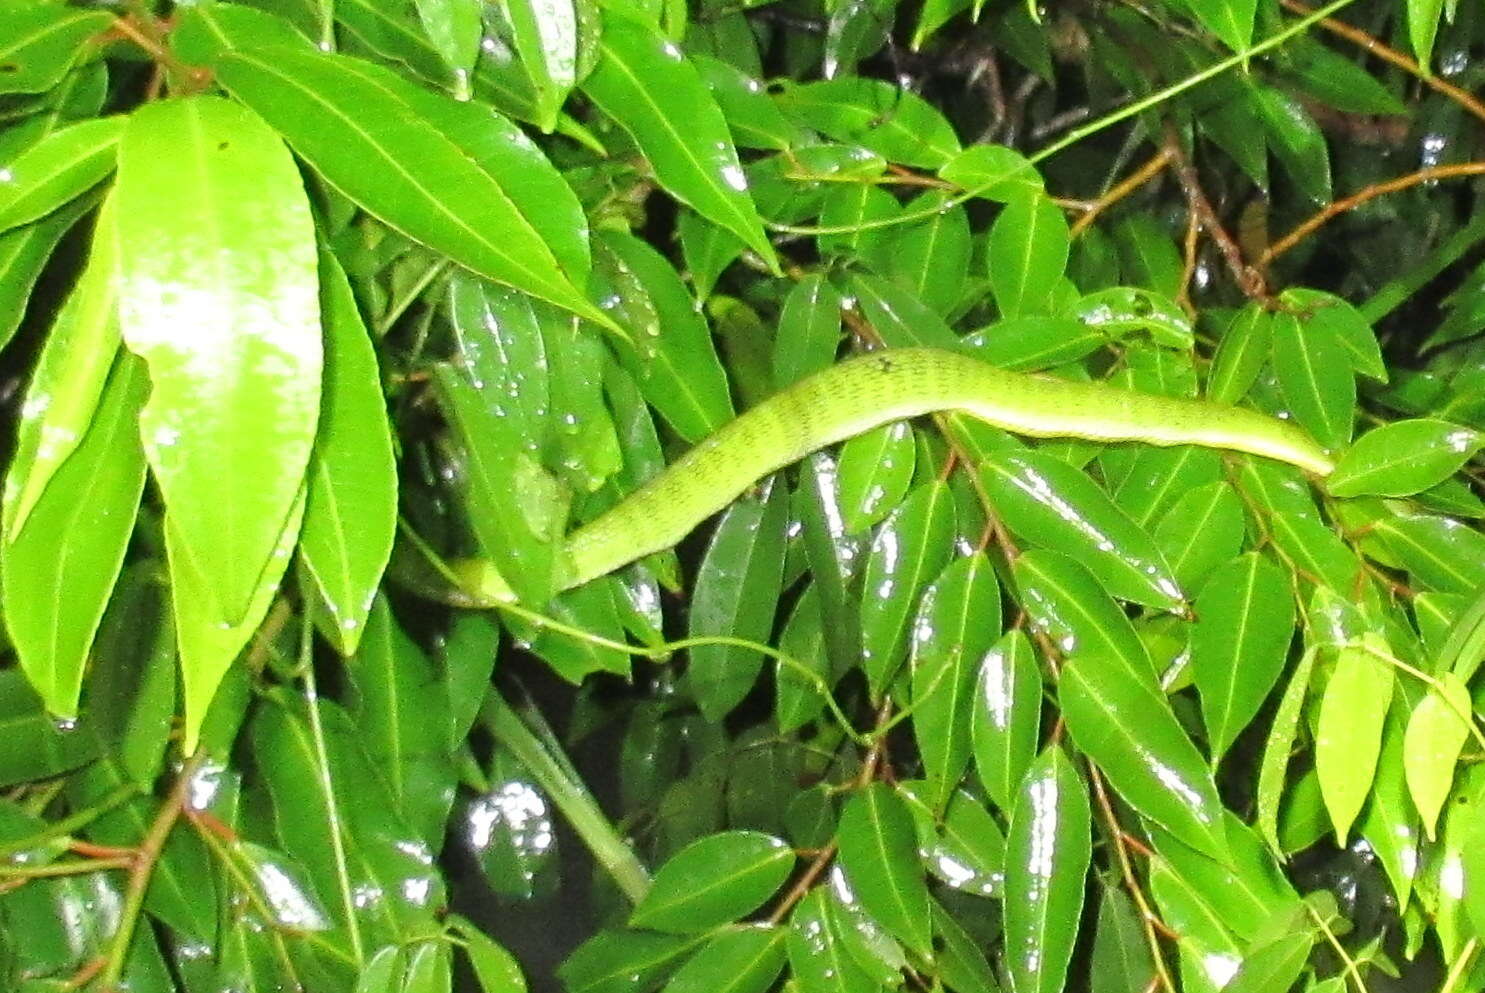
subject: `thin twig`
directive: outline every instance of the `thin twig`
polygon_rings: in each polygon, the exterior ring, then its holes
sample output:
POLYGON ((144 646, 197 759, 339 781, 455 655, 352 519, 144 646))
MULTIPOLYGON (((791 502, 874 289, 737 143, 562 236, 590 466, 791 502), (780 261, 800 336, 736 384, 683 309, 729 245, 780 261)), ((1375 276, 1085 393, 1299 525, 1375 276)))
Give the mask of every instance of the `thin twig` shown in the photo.
POLYGON ((1298 225, 1282 238, 1270 245, 1258 262, 1259 267, 1266 266, 1274 259, 1286 252, 1335 217, 1382 195, 1400 191, 1422 183, 1444 179, 1485 174, 1485 160, 1458 164, 1430 167, 1387 181, 1369 186, 1349 196, 1330 204, 1298 225))
POLYGON ((1204 190, 1194 167, 1181 148, 1179 135, 1168 120, 1165 124, 1165 146, 1170 154, 1174 172, 1181 186, 1191 210, 1221 253, 1234 279, 1244 294, 1251 299, 1265 299, 1267 295, 1265 281, 1259 270, 1246 264, 1239 246, 1222 224, 1204 190))
POLYGON ((1161 146, 1154 155, 1129 176, 1123 180, 1092 204, 1088 210, 1074 222, 1071 228, 1071 234, 1074 238, 1091 225, 1104 211, 1159 175, 1170 160, 1172 150, 1167 146, 1161 146))

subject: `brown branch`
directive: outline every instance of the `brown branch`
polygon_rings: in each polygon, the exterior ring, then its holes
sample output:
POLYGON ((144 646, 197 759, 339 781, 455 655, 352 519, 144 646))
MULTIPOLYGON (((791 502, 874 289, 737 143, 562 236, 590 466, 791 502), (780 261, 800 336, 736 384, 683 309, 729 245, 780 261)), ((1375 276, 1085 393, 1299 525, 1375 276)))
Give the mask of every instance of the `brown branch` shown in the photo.
POLYGON ((1298 225, 1282 238, 1270 245, 1259 260, 1257 265, 1264 267, 1335 217, 1382 195, 1400 191, 1422 183, 1443 179, 1485 174, 1485 160, 1460 164, 1430 167, 1387 181, 1369 186, 1347 197, 1330 204, 1298 225))
MULTIPOLYGON (((1454 101, 1481 121, 1485 121, 1485 104, 1466 91, 1446 82, 1435 74, 1425 71, 1416 61, 1388 46, 1370 34, 1334 18, 1324 18, 1318 22, 1321 27, 1363 48, 1375 56, 1400 68, 1417 77, 1422 83, 1454 101)), ((1281 0, 1282 5, 1292 12, 1303 15, 1311 14, 1314 10, 1298 0, 1281 0)))
POLYGON ((1247 265, 1236 242, 1223 226, 1202 187, 1196 170, 1181 148, 1179 138, 1173 125, 1168 120, 1165 124, 1165 147, 1169 153, 1174 172, 1182 188, 1191 210, 1220 251, 1233 277, 1244 294, 1251 299, 1266 299, 1268 295, 1264 279, 1257 268, 1247 265))
POLYGON ((1092 224, 1101 213, 1151 180, 1161 172, 1170 160, 1171 150, 1163 145, 1156 153, 1133 173, 1102 196, 1080 217, 1071 225, 1071 235, 1075 237, 1092 224))

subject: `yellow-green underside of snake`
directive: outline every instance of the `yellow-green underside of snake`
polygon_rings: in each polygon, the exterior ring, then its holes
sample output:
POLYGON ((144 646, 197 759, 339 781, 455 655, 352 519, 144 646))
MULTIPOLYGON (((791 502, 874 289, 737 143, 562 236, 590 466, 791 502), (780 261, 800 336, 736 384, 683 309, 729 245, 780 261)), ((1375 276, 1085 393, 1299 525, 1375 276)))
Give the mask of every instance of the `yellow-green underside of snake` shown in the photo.
MULTIPOLYGON (((564 542, 567 567, 563 589, 578 586, 678 542, 702 521, 721 510, 761 478, 818 450, 886 423, 938 412, 960 412, 1017 435, 1170 446, 1187 444, 1257 455, 1288 463, 1322 478, 1334 469, 1332 458, 1296 425, 1247 409, 1218 403, 1144 394, 1108 386, 1003 370, 965 354, 933 348, 904 348, 876 352, 841 362, 787 388, 727 423, 609 511, 571 533, 564 542)), ((473 602, 493 605, 514 600, 514 594, 491 562, 471 559, 453 564, 454 575, 463 593, 473 602)))

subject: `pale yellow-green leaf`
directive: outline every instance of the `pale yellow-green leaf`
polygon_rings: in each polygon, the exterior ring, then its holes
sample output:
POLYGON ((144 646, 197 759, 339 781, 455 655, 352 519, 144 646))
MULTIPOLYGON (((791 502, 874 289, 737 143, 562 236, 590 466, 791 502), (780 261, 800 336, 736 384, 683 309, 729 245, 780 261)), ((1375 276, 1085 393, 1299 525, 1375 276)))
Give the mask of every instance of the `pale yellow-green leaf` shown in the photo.
POLYGON ((1407 785, 1429 839, 1433 840, 1438 816, 1449 792, 1461 751, 1469 735, 1468 719, 1472 713, 1471 697, 1468 688, 1455 673, 1444 673, 1411 712, 1404 738, 1403 759, 1407 785))

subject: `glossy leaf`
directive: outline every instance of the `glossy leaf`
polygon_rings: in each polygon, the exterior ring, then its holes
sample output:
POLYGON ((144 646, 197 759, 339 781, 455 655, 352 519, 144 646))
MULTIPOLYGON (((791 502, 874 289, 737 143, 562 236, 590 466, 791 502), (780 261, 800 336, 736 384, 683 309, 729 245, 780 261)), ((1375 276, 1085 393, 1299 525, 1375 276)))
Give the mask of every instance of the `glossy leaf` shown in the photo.
POLYGON ((601 930, 582 943, 563 963, 557 971, 565 989, 571 993, 625 993, 632 990, 656 988, 676 967, 684 956, 702 941, 704 937, 671 935, 651 932, 601 930))
POLYGON ((26 313, 28 300, 53 250, 59 241, 85 212, 95 205, 93 197, 85 197, 30 224, 0 234, 0 346, 7 344, 18 330, 26 313))
POLYGON ((666 993, 764 993, 774 982, 785 963, 787 929, 772 925, 753 925, 719 933, 681 967, 665 986, 666 993))
POLYGON ((36 220, 89 189, 114 170, 116 146, 126 125, 126 118, 110 117, 74 124, 52 133, 0 167, 0 231, 36 220))
POLYGON ((1290 677, 1277 709, 1263 749, 1257 785, 1257 829, 1273 851, 1281 851, 1278 833, 1279 806, 1303 708, 1308 698, 1314 663, 1319 650, 1311 648, 1305 651, 1290 677))
POLYGON ((875 696, 887 689, 901 662, 921 590, 948 560, 954 524, 952 496, 944 483, 936 481, 918 487, 892 512, 875 534, 864 572, 861 607, 862 655, 861 664, 875 696))
POLYGON ((1063 988, 1076 937, 1084 898, 1085 878, 1091 858, 1091 813, 1084 784, 1071 763, 1055 745, 1035 760, 1018 789, 1007 837, 1006 894, 1004 899, 1005 963, 1014 993, 1055 993, 1063 988))
MULTIPOLYGON (((787 521, 787 503, 782 486, 760 498, 735 504, 723 515, 699 569, 692 601, 689 632, 693 638, 714 635, 756 641, 768 639, 781 589, 784 533, 787 521)), ((763 663, 756 651, 736 645, 698 645, 691 649, 688 675, 703 712, 712 720, 720 720, 748 694, 763 663)))
POLYGON ((72 66, 81 48, 87 40, 107 29, 112 19, 111 13, 70 8, 63 10, 49 4, 12 4, 0 14, 0 93, 34 93, 46 90, 56 84, 72 66))
POLYGON ((781 151, 789 148, 801 139, 801 129, 788 121, 768 94, 760 81, 742 69, 719 59, 693 52, 689 58, 721 110, 736 144, 740 146, 781 151))
POLYGON ((930 806, 941 810, 968 767, 971 752, 970 717, 975 701, 973 693, 977 661, 984 657, 1001 628, 1000 591, 988 558, 978 553, 951 562, 924 591, 912 630, 910 645, 911 690, 914 716, 913 729, 931 793, 930 806))
POLYGON ((1182 594, 1153 540, 1083 473, 1062 460, 1044 453, 1028 452, 993 452, 982 464, 980 479, 997 512, 1012 531, 1041 545, 1069 555, 1085 563, 1114 595, 1150 606, 1171 609, 1182 603, 1182 594))
POLYGON ((514 957, 466 918, 456 914, 450 914, 448 920, 464 941, 463 949, 481 986, 482 993, 526 993, 526 984, 520 968, 514 957))
POLYGON ((542 175, 541 155, 522 154, 514 129, 506 128, 506 156, 476 158, 426 119, 431 108, 395 76, 362 61, 338 55, 277 49, 265 52, 228 54, 217 66, 218 79, 238 98, 267 120, 311 166, 340 191, 394 227, 444 253, 460 265, 602 323, 608 322, 573 283, 587 274, 574 266, 579 260, 548 237, 571 237, 566 206, 560 199, 515 198, 516 183, 539 180, 544 190, 562 186, 560 179, 542 175))
POLYGON ((1434 827, 1454 779, 1455 766, 1469 735, 1473 711, 1469 690, 1456 674, 1445 672, 1414 708, 1408 722, 1403 745, 1403 762, 1409 792, 1422 819, 1423 827, 1430 841, 1434 840, 1434 827))
POLYGON ((904 420, 876 428, 847 441, 842 448, 837 466, 837 475, 843 527, 848 534, 860 533, 877 524, 901 503, 911 484, 916 463, 916 449, 911 425, 904 420))
POLYGON ((1007 203, 1017 196, 1041 191, 1044 187, 1042 178, 1035 168, 1020 154, 1007 146, 981 143, 967 147, 939 170, 939 177, 979 197, 1007 203))
POLYGON ((1142 993, 1155 977, 1155 968, 1137 912, 1131 900, 1120 888, 1106 887, 1101 899, 1092 956, 1092 993, 1142 993))
POLYGON ((397 513, 397 482, 391 438, 381 391, 381 378, 372 344, 359 314, 351 287, 335 258, 322 249, 319 259, 322 316, 325 330, 325 366, 319 428, 307 470, 308 489, 299 551, 331 618, 328 632, 342 655, 354 655, 391 551, 397 513))
POLYGON ((1280 299, 1285 307, 1294 310, 1303 329, 1322 327, 1332 334, 1348 354, 1352 368, 1360 374, 1385 383, 1389 377, 1378 340, 1368 319, 1351 303, 1333 294, 1311 288, 1295 286, 1285 290, 1280 299))
POLYGON ((8 533, 0 554, 5 622, 23 670, 51 713, 67 718, 76 718, 83 673, 94 637, 124 559, 144 482, 145 465, 135 432, 136 419, 148 387, 144 371, 132 356, 123 356, 115 363, 90 424, 75 450, 60 466, 19 533, 8 533))
POLYGON ((1421 418, 1394 422, 1365 433, 1345 452, 1326 481, 1326 487, 1334 496, 1347 497, 1365 495, 1408 496, 1444 481, 1485 446, 1485 436, 1474 430, 1436 419, 1421 418))
POLYGON ((1315 760, 1324 799, 1338 838, 1344 842, 1371 789, 1380 747, 1382 728, 1393 692, 1394 676, 1389 665, 1362 646, 1343 646, 1338 652, 1335 668, 1323 692, 1316 729, 1315 760))
POLYGON ((1226 403, 1236 403, 1244 397, 1257 379, 1270 354, 1274 322, 1270 314, 1255 302, 1246 306, 1235 315, 1225 330, 1214 354, 1205 392, 1211 400, 1226 403))
POLYGON ((708 836, 682 849, 658 870, 649 891, 635 908, 630 918, 631 926, 682 934, 701 932, 748 915, 776 892, 787 878, 796 859, 792 850, 782 840, 759 832, 733 831, 708 836))
POLYGON ((1058 553, 1035 549, 1024 553, 1013 562, 1013 572, 1022 604, 1035 628, 1049 636, 1065 654, 1082 653, 1113 656, 1131 671, 1143 673, 1153 680, 1155 670, 1147 650, 1127 617, 1110 598, 1091 573, 1074 559, 1058 553))
POLYGON ((904 803, 886 784, 877 782, 854 794, 843 809, 837 835, 841 862, 853 891, 858 895, 865 910, 892 935, 921 956, 932 954, 928 891, 918 859, 916 833, 911 815, 904 803))
POLYGON ((1351 436, 1355 399, 1355 378, 1345 352, 1332 330, 1323 325, 1302 326, 1293 315, 1279 314, 1274 319, 1273 363, 1286 400, 1298 421, 1325 447, 1338 448, 1346 444, 1351 436))
POLYGON ((1130 805, 1195 849, 1221 861, 1227 855, 1221 826, 1222 808, 1215 785, 1198 752, 1176 720, 1168 702, 1153 681, 1117 666, 1111 658, 1078 654, 1063 669, 1057 690, 1064 718, 1074 741, 1103 771, 1112 785, 1130 805))
POLYGON ((866 993, 885 988, 867 973, 851 957, 845 945, 831 925, 828 913, 828 890, 816 886, 796 905, 790 920, 787 950, 793 980, 803 993, 866 993))
POLYGON ((705 217, 737 235, 772 266, 776 255, 762 228, 723 116, 696 70, 675 47, 650 26, 611 10, 604 21, 601 58, 582 86, 584 93, 606 114, 630 132, 650 162, 662 187, 705 217))
POLYGON ((926 346, 939 347, 953 347, 957 340, 942 318, 921 300, 897 284, 862 273, 855 273, 849 285, 858 305, 883 342, 890 347, 926 346))
POLYGON ((117 317, 117 240, 111 207, 105 207, 99 218, 88 266, 58 316, 48 335, 21 408, 14 453, 4 486, 4 529, 9 538, 18 533, 58 469, 77 448, 93 416, 118 351, 119 333, 117 317))
POLYGON ((931 216, 916 223, 902 226, 895 237, 895 250, 890 257, 891 266, 887 274, 939 314, 948 314, 960 303, 969 269, 972 243, 968 217, 963 207, 951 204, 943 193, 929 192, 911 202, 908 210, 935 209, 931 216))
POLYGON ((1281 673, 1293 635, 1295 612, 1290 585, 1282 570, 1253 552, 1235 559, 1213 573, 1196 602, 1197 620, 1191 632, 1192 661, 1214 764, 1221 759, 1243 728, 1253 719, 1281 673))
POLYGON ((1373 526, 1417 582, 1444 592, 1471 594, 1485 585, 1485 535, 1455 519, 1436 515, 1411 514, 1405 516, 1379 518, 1373 526))
POLYGON ((987 251, 991 287, 1001 315, 1009 318, 1044 312, 1049 304, 1051 291, 1062 276, 1068 258, 1070 238, 1066 221, 1060 208, 1046 195, 1038 192, 1013 194, 991 229, 987 251))
POLYGON ((1005 812, 1012 808, 1017 789, 1036 755, 1041 709, 1041 679, 1032 645, 1023 632, 1012 630, 1001 637, 980 661, 969 722, 969 730, 978 778, 992 801, 1005 812))
POLYGON ((145 453, 166 505, 172 541, 171 570, 178 575, 184 555, 207 584, 201 589, 218 621, 231 626, 243 620, 300 490, 318 418, 323 345, 320 337, 315 250, 310 212, 298 171, 280 141, 250 112, 219 98, 205 96, 151 104, 133 114, 120 147, 117 198, 120 324, 124 342, 148 364, 152 391, 139 420, 145 453))
POLYGON ((427 37, 456 77, 467 76, 478 56, 483 29, 480 6, 476 0, 415 0, 414 4, 427 37))

